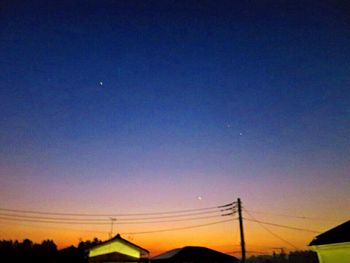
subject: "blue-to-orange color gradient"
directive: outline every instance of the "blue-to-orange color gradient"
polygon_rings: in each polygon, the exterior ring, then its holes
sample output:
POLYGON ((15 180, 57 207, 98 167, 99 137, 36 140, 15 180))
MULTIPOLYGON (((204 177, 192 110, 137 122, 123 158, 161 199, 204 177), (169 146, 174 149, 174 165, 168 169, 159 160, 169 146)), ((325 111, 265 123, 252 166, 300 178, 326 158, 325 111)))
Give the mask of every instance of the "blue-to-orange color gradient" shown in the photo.
MULTIPOLYGON (((199 208, 228 203, 240 196, 244 206, 258 220, 307 229, 323 231, 349 219, 350 195, 350 33, 349 4, 345 1, 77 1, 7 1, 0 2, 0 208, 70 213, 140 213, 199 208), (309 217, 305 219, 283 216, 277 214, 309 217)), ((226 252, 239 251, 238 222, 232 222, 181 231, 123 236, 156 254, 165 250, 186 245, 200 245, 226 252)), ((0 239, 18 239, 29 238, 37 242, 50 237, 62 248, 95 237, 107 240, 110 226, 58 225, 0 219, 0 239)), ((250 254, 272 250, 277 247, 293 248, 255 223, 245 220, 246 247, 250 254)), ((272 232, 303 250, 316 234, 266 225, 272 232)), ((113 232, 134 232, 202 224, 211 220, 191 222, 166 223, 150 225, 116 225, 113 232)))

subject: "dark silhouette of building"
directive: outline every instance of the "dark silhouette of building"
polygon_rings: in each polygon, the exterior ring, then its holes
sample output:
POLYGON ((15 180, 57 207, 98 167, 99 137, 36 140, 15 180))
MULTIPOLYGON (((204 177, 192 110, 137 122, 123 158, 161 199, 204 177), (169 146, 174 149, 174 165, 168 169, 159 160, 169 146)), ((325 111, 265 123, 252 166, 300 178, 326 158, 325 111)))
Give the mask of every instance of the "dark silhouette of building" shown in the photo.
POLYGON ((55 262, 60 263, 83 263, 87 262, 85 255, 85 253, 83 249, 78 248, 74 246, 71 246, 60 250, 56 253, 55 262))
POLYGON ((152 263, 211 263, 229 263, 240 262, 236 257, 216 251, 208 248, 202 247, 191 246, 187 246, 182 248, 171 250, 159 255, 152 258, 152 263))
POLYGON ((311 241, 309 245, 313 250, 317 252, 318 258, 320 263, 334 263, 332 262, 341 263, 350 263, 350 220, 329 230, 317 236, 311 241))

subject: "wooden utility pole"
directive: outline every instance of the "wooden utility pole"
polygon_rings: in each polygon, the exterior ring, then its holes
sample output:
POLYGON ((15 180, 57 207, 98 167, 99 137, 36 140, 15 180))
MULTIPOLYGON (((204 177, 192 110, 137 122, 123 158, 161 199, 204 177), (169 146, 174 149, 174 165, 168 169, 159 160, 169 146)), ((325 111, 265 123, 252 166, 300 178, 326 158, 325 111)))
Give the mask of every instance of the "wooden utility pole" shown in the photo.
POLYGON ((243 221, 242 214, 241 201, 239 197, 237 200, 237 204, 239 220, 240 231, 241 245, 241 262, 244 263, 246 258, 245 251, 246 253, 245 248, 244 234, 243 227, 243 221))

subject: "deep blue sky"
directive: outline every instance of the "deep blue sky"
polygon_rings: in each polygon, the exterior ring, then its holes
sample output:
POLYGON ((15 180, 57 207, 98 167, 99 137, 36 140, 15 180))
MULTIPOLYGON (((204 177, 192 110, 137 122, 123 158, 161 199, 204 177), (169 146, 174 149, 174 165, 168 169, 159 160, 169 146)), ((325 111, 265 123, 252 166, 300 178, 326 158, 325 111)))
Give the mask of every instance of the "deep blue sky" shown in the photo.
MULTIPOLYGON (((257 188, 268 188, 264 182, 280 182, 297 187, 304 184, 310 175, 310 184, 338 187, 335 192, 345 193, 348 188, 350 108, 350 9, 346 1, 1 1, 0 22, 0 126, 0 157, 5 186, 12 190, 33 185, 44 188, 52 182, 60 190, 67 180, 74 184, 66 194, 72 197, 80 188, 75 183, 88 182, 97 190, 100 181, 116 183, 146 182, 145 191, 174 185, 174 196, 185 185, 197 185, 195 192, 207 192, 215 204, 215 198, 226 200, 232 193, 229 186, 247 180, 246 186, 254 182, 257 188), (24 186, 16 183, 29 179, 31 183, 24 186), (212 188, 212 182, 224 182, 216 188, 212 188)), ((21 205, 30 199, 15 197, 9 194, 7 198, 11 204, 21 205)), ((47 192, 42 190, 41 195, 51 195, 53 186, 49 186, 47 192)), ((245 195, 243 186, 232 190, 245 195)), ((63 197, 58 193, 52 203, 63 197)))

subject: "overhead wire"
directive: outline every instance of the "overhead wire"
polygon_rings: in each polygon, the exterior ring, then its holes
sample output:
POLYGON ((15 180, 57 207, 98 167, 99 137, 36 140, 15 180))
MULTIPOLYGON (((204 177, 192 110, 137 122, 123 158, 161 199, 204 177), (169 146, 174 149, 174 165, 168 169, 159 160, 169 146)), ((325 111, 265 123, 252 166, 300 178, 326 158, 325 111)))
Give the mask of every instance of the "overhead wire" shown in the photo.
POLYGON ((49 220, 53 220, 72 221, 106 221, 110 222, 110 219, 106 218, 103 219, 99 218, 88 218, 84 219, 78 218, 57 217, 36 216, 31 216, 20 214, 14 214, 4 213, 0 213, 0 218, 1 216, 18 218, 31 219, 49 220))
POLYGON ((60 230, 64 230, 78 232, 87 232, 94 233, 107 234, 110 232, 108 231, 93 230, 87 229, 77 229, 61 227, 39 225, 35 224, 26 224, 14 222, 4 222, 0 221, 0 224, 7 225, 13 225, 23 227, 28 227, 32 228, 32 227, 41 229, 60 230))
MULTIPOLYGON (((39 223, 64 224, 89 225, 110 225, 110 219, 102 218, 92 218, 95 217, 108 217, 113 216, 122 218, 117 220, 116 224, 146 224, 200 220, 220 217, 225 216, 233 216, 236 212, 236 204, 234 202, 228 204, 217 206, 201 208, 181 210, 176 210, 163 212, 143 213, 113 214, 100 214, 78 213, 62 213, 14 209, 0 208, 0 220, 39 223), (195 217, 197 215, 208 215, 195 217), (8 213, 1 213, 2 210, 8 213), (90 217, 88 218, 81 218, 83 217, 90 217), (231 213, 227 211, 232 211, 231 213)), ((272 235, 294 248, 297 249, 295 245, 281 237, 269 229, 264 225, 269 225, 288 229, 315 233, 319 233, 319 231, 284 225, 257 220, 250 212, 254 213, 255 212, 243 208, 251 218, 244 218, 245 220, 258 223, 263 228, 272 235)), ((218 221, 196 225, 163 229, 159 229, 147 231, 125 232, 121 234, 133 235, 157 233, 182 230, 202 227, 229 222, 232 222, 232 219, 218 221)), ((305 219, 305 217, 291 216, 292 217, 301 218, 305 219)), ((73 231, 80 231, 78 230, 70 229, 73 231)))
MULTIPOLYGON (((117 224, 144 224, 172 222, 195 220, 200 220, 213 218, 217 218, 223 216, 230 216, 236 213, 234 203, 225 204, 225 205, 195 209, 180 210, 163 212, 147 213, 112 214, 89 214, 67 213, 61 213, 36 211, 0 208, 0 211, 4 211, 8 213, 0 213, 0 219, 9 222, 23 222, 47 224, 93 225, 110 225, 110 219, 90 218, 80 218, 84 216, 88 217, 117 216, 129 216, 129 218, 122 218, 123 219, 117 221, 117 224), (148 217, 130 218, 130 216, 136 216, 138 215, 143 215, 148 217), (195 215, 205 215, 207 216, 192 217, 195 215), (150 216, 152 215, 165 215, 163 216, 150 216), (168 220, 157 220, 159 219, 170 219, 168 220), (227 213, 229 209, 232 213, 227 213), (54 216, 62 216, 60 217, 52 217, 54 216)), ((201 224, 181 227, 163 229, 159 229, 147 231, 129 232, 121 233, 127 235, 148 234, 182 230, 202 227, 214 225, 232 221, 232 219, 228 219, 201 224)), ((88 231, 91 232, 95 232, 106 233, 101 231, 88 231)), ((74 231, 79 231, 81 230, 68 229, 74 231)), ((59 229, 64 229, 60 227, 59 229)))
MULTIPOLYGON (((272 235, 280 240, 284 242, 295 249, 299 249, 295 245, 283 238, 278 235, 265 226, 264 225, 263 223, 258 220, 255 219, 253 215, 251 215, 248 211, 244 209, 246 213, 254 219, 250 221, 253 221, 259 223, 260 226, 272 235)), ((246 217, 245 220, 247 220, 246 217)))
POLYGON ((120 234, 131 235, 146 234, 157 233, 173 231, 189 229, 203 227, 218 224, 229 222, 232 222, 232 219, 228 219, 230 220, 225 220, 213 222, 205 224, 195 225, 183 227, 173 228, 156 230, 148 231, 132 232, 128 232, 122 233, 120 234))
MULTIPOLYGON (((61 217, 56 217, 36 216, 19 214, 15 214, 3 213, 0 212, 0 216, 5 216, 21 218, 48 220, 52 220, 73 221, 106 221, 110 222, 110 218, 83 218, 61 217)), ((217 210, 215 211, 208 211, 192 213, 175 215, 164 216, 152 217, 127 218, 123 218, 119 220, 117 220, 121 222, 124 221, 126 222, 130 220, 138 221, 149 220, 159 219, 178 218, 189 217, 199 215, 220 214, 221 214, 227 210, 217 210)))
POLYGON ((142 216, 161 215, 185 213, 189 213, 197 211, 205 211, 212 210, 234 206, 235 202, 233 202, 228 204, 216 206, 207 207, 203 208, 189 209, 181 210, 177 210, 161 212, 136 213, 114 214, 102 214, 80 213, 72 213, 50 212, 41 211, 27 210, 13 209, 5 208, 0 208, 0 211, 10 212, 17 213, 33 214, 44 215, 68 216, 72 216, 83 217, 83 216, 90 217, 121 217, 142 216))
MULTIPOLYGON (((4 217, 0 216, 0 220, 9 220, 29 222, 44 223, 65 224, 84 224, 101 225, 105 225, 110 224, 110 220, 102 222, 86 221, 68 221, 62 220, 64 221, 50 220, 42 220, 38 219, 38 220, 24 218, 8 217, 4 217)), ((163 220, 143 221, 120 221, 116 220, 116 224, 122 225, 137 224, 147 224, 162 223, 173 222, 190 221, 207 219, 212 218, 217 218, 223 216, 228 216, 228 214, 223 214, 225 215, 217 215, 211 216, 186 218, 178 219, 163 220)), ((229 215, 233 215, 233 212, 232 214, 229 215)))
MULTIPOLYGON (((232 215, 236 212, 235 209, 234 202, 231 203, 214 207, 209 207, 196 209, 192 209, 152 213, 147 213, 149 215, 153 215, 158 214, 163 216, 134 217, 137 214, 128 214, 133 217, 123 217, 117 220, 117 224, 150 224, 155 223, 176 222, 194 220, 201 220, 211 218, 217 218, 223 216, 228 216, 232 215), (232 213, 227 213, 229 209, 232 213), (206 215, 204 216, 196 216, 198 215, 206 215)), ((0 208, 0 216, 0 220, 11 221, 17 221, 37 223, 62 224, 99 225, 109 225, 111 218, 81 218, 83 214, 73 213, 64 213, 48 212, 0 208), (1 211, 6 211, 5 213, 1 211)), ((92 216, 97 217, 98 214, 84 214, 86 216, 92 216)), ((146 213, 139 213, 139 215, 145 215, 146 213)), ((103 217, 100 213, 98 216, 103 217)), ((122 214, 126 216, 127 214, 122 214)))
POLYGON ((13 218, 1 217, 0 215, 0 220, 18 221, 23 222, 43 223, 64 224, 78 224, 83 225, 81 224, 90 225, 110 225, 110 223, 108 222, 86 222, 68 221, 53 221, 41 220, 27 219, 13 218))
POLYGON ((160 223, 177 222, 185 221, 202 220, 202 219, 217 218, 223 216, 227 216, 227 213, 226 215, 222 215, 208 216, 203 217, 187 218, 179 219, 167 220, 153 221, 135 222, 129 221, 131 222, 121 222, 121 224, 143 224, 160 223))
POLYGON ((277 224, 269 222, 262 221, 254 219, 244 218, 245 220, 254 222, 259 223, 265 225, 269 225, 284 228, 294 230, 309 232, 314 233, 320 233, 320 231, 313 230, 309 229, 302 228, 290 226, 277 224))
POLYGON ((323 218, 312 217, 304 216, 293 215, 285 214, 276 213, 260 211, 253 210, 249 210, 245 209, 245 211, 249 211, 251 213, 256 214, 254 213, 265 214, 274 215, 282 217, 298 218, 299 219, 312 220, 329 221, 336 221, 334 220, 330 220, 323 218))

